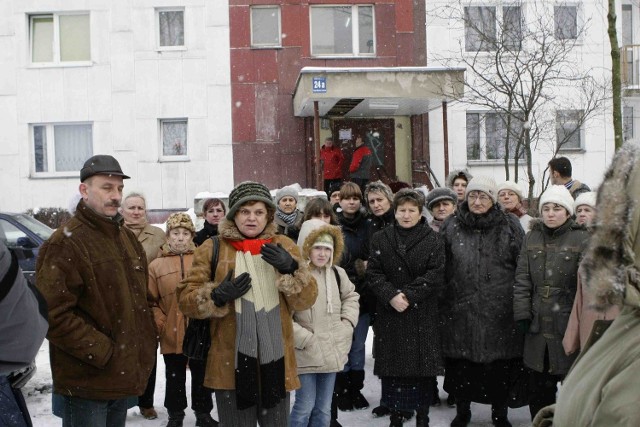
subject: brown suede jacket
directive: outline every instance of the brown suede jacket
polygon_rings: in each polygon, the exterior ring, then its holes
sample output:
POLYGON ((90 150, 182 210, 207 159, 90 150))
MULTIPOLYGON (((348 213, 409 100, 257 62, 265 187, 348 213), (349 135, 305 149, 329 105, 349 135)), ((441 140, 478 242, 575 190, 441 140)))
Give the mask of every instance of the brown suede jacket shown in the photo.
POLYGON ((37 286, 47 302, 48 308, 50 354, 54 391, 63 395, 99 400, 109 400, 141 395, 144 391, 155 359, 156 333, 151 310, 147 300, 147 261, 142 247, 132 232, 124 227, 120 217, 113 219, 101 216, 80 200, 75 216, 57 230, 41 247, 37 263, 37 286))
MULTIPOLYGON (((212 389, 235 390, 236 318, 233 300, 222 307, 216 307, 211 298, 211 291, 218 286, 230 269, 235 269, 236 249, 227 241, 244 240, 234 222, 225 219, 219 225, 220 247, 219 258, 213 282, 211 280, 211 269, 210 264, 213 252, 213 244, 210 238, 196 249, 193 263, 188 275, 180 284, 177 291, 180 311, 190 318, 210 318, 211 346, 208 355, 204 385, 212 389)), ((317 295, 317 285, 306 264, 302 259, 298 248, 292 240, 285 236, 276 234, 276 227, 274 223, 269 223, 258 239, 273 239, 273 243, 279 243, 298 261, 299 267, 296 273, 283 275, 276 272, 276 286, 279 291, 280 313, 285 350, 285 387, 289 391, 300 387, 297 371, 294 347, 292 313, 310 308, 315 302, 317 295)))

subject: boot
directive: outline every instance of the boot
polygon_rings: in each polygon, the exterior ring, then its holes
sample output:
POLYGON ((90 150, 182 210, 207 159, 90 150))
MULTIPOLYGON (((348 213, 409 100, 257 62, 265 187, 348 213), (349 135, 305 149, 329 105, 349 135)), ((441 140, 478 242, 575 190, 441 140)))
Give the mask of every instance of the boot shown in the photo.
POLYGON ((446 401, 448 406, 452 408, 456 406, 456 400, 454 395, 453 394, 449 394, 446 401))
POLYGON ((439 396, 439 392, 437 383, 437 379, 436 381, 435 377, 432 383, 432 394, 433 398, 432 399, 431 406, 436 407, 441 406, 441 400, 439 396))
POLYGON ((404 418, 400 412, 395 410, 392 410, 390 416, 390 422, 389 427, 399 427, 403 426, 404 418))
POLYGON ((168 411, 169 417, 168 422, 165 427, 183 427, 183 422, 185 415, 184 411, 168 411))
POLYGON ((456 417, 451 421, 450 427, 467 427, 470 421, 471 417, 470 405, 471 401, 466 401, 456 400, 456 417))
POLYGON ((337 401, 335 391, 332 397, 331 406, 331 418, 330 427, 342 427, 340 423, 337 420, 338 414, 337 401))
POLYGON ((140 413, 145 419, 150 420, 157 419, 158 415, 154 407, 140 407, 140 413))
POLYGON ((361 391, 364 386, 365 370, 352 370, 348 371, 349 377, 349 393, 351 397, 351 401, 354 409, 358 410, 360 409, 364 409, 369 407, 369 403, 366 398, 362 395, 361 391))
POLYGON ((211 413, 199 412, 195 412, 196 420, 196 427, 218 427, 218 421, 212 418, 213 417, 209 414, 211 413))
POLYGON ((390 415, 390 409, 386 406, 381 403, 380 406, 377 407, 372 410, 373 417, 377 418, 390 415))
POLYGON ((354 408, 350 393, 349 392, 350 385, 349 382, 349 376, 347 372, 339 372, 336 376, 336 382, 335 382, 333 399, 336 399, 337 408, 342 411, 352 411, 354 408))
POLYGON ((418 408, 416 412, 416 427, 429 427, 429 406, 423 406, 425 407, 418 408))
POLYGON ((512 427, 512 425, 509 421, 507 417, 508 412, 508 408, 507 404, 492 404, 492 417, 493 425, 497 427, 512 427))

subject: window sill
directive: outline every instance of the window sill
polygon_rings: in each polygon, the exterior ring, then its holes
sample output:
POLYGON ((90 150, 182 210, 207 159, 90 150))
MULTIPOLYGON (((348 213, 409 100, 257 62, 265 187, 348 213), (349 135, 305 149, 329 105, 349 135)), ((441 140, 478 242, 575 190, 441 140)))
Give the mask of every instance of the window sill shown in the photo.
POLYGON ((586 152, 586 150, 582 147, 578 148, 560 148, 559 147, 558 152, 565 152, 576 153, 581 154, 586 152))
POLYGON ((161 163, 170 162, 189 162, 191 159, 187 156, 161 156, 158 161, 161 163))
MULTIPOLYGON (((487 159, 485 160, 467 160, 467 165, 472 166, 504 166, 504 159, 487 159)), ((518 158, 518 164, 526 163, 526 158, 518 158)), ((515 159, 511 159, 507 162, 511 165, 515 164, 515 159)))
POLYGON ((63 179, 72 178, 79 179, 80 175, 80 171, 75 171, 73 172, 32 172, 30 175, 30 179, 63 179))
POLYGON ((281 45, 274 45, 272 46, 251 46, 250 48, 253 50, 259 50, 276 49, 281 49, 284 47, 281 45))
POLYGON ((377 58, 376 54, 362 55, 315 55, 311 54, 311 59, 351 59, 373 59, 377 58))
POLYGON ((156 47, 156 51, 159 53, 170 52, 180 52, 187 51, 187 47, 185 46, 176 46, 174 47, 156 47))
POLYGON ((53 68, 63 68, 86 67, 91 67, 94 65, 93 61, 84 61, 80 62, 65 62, 53 63, 55 62, 47 63, 29 63, 28 68, 36 69, 53 68))

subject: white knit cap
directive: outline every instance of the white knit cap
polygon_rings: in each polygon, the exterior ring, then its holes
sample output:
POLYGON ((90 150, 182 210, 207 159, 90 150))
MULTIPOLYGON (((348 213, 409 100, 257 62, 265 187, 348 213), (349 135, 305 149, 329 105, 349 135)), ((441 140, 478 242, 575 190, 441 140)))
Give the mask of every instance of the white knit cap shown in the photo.
POLYGON ((497 190, 498 193, 503 190, 509 190, 515 192, 521 202, 523 199, 523 194, 520 186, 516 183, 512 181, 505 181, 498 185, 497 190))
POLYGON ((486 176, 477 176, 472 178, 466 188, 465 197, 466 199, 471 191, 480 191, 486 193, 492 200, 494 204, 497 203, 497 189, 495 181, 492 177, 486 176))
POLYGON ((596 209, 597 193, 592 191, 593 192, 585 192, 580 194, 576 199, 574 203, 574 208, 576 211, 579 206, 584 205, 590 206, 591 208, 596 209))
POLYGON ((539 210, 542 214, 542 207, 547 203, 554 203, 559 205, 563 207, 568 211, 571 217, 574 213, 574 201, 572 196, 568 189, 563 185, 553 185, 548 187, 546 191, 542 194, 539 200, 539 210))

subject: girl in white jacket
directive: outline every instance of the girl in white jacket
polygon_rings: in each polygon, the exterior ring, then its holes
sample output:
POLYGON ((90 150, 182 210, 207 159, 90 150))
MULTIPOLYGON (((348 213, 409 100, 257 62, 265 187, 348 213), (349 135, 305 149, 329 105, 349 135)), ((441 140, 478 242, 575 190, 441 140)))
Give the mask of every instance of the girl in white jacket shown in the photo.
POLYGON ((336 373, 343 369, 351 346, 353 329, 358 320, 359 308, 359 294, 355 292, 355 287, 342 268, 333 265, 334 260, 339 260, 344 246, 342 234, 338 227, 330 225, 318 219, 311 219, 304 222, 301 228, 298 240, 302 255, 310 264, 310 268, 318 286, 318 296, 314 305, 308 310, 294 313, 293 320, 296 357, 301 388, 296 391, 295 399, 290 418, 290 427, 330 426, 330 411, 336 373))

